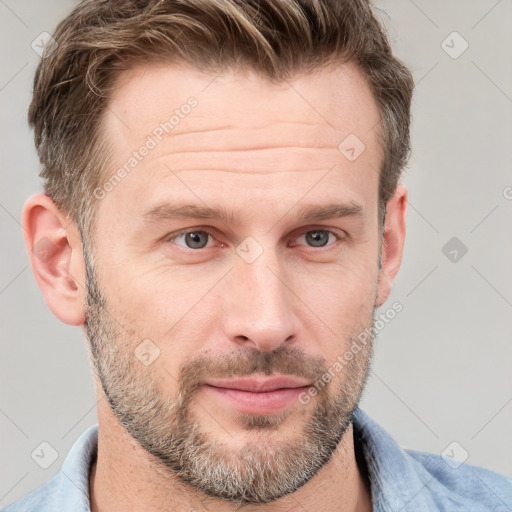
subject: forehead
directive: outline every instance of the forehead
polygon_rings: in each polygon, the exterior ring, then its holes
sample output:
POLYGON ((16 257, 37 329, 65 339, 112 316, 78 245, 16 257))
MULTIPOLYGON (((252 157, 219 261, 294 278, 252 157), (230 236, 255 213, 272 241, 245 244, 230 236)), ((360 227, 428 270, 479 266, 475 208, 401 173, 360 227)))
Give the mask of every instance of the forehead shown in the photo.
POLYGON ((358 189, 371 188, 371 198, 376 201, 378 170, 382 157, 377 141, 379 112, 367 81, 353 62, 323 69, 314 73, 274 83, 249 70, 225 70, 216 74, 205 74, 184 64, 159 64, 139 66, 120 75, 103 120, 102 129, 112 148, 111 172, 124 168, 123 176, 109 194, 109 200, 129 201, 128 208, 141 210, 149 201, 164 200, 176 189, 180 194, 197 191, 215 194, 230 193, 226 196, 235 203, 237 196, 241 203, 255 199, 266 200, 271 204, 285 192, 296 198, 319 179, 324 173, 328 174, 318 191, 324 193, 336 186, 343 195, 343 186, 354 195, 358 189), (222 181, 222 189, 204 186, 222 181))
POLYGON ((118 78, 104 120, 104 128, 114 142, 137 142, 136 137, 149 132, 165 121, 170 121, 173 113, 179 116, 179 123, 172 119, 172 135, 178 135, 199 127, 265 128, 271 131, 274 123, 298 123, 306 126, 310 134, 315 135, 312 141, 324 140, 328 143, 335 143, 343 134, 354 133, 366 141, 378 122, 379 114, 375 100, 366 79, 354 63, 350 62, 334 67, 324 68, 313 73, 275 83, 249 69, 234 70, 230 69, 222 70, 215 74, 205 74, 185 64, 166 64, 158 63, 139 66, 124 72, 118 78), (191 113, 186 106, 193 98, 198 102, 191 113), (183 122, 182 111, 189 121, 183 122))

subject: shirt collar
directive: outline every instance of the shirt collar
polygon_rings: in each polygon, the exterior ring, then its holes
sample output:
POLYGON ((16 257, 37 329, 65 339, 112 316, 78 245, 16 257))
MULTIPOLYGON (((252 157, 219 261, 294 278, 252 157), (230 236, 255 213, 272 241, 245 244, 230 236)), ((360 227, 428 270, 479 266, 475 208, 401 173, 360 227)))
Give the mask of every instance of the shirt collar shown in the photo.
POLYGON ((425 466, 398 445, 391 435, 359 408, 356 408, 353 417, 354 436, 355 442, 360 442, 366 463, 371 484, 373 511, 377 512, 394 511, 409 512, 444 510, 457 511, 467 511, 466 505, 427 470, 425 466))
MULTIPOLYGON (((373 512, 382 512, 392 510, 400 510, 401 512, 439 509, 439 497, 444 496, 453 511, 467 510, 448 497, 449 492, 423 465, 398 446, 395 440, 377 423, 357 406, 353 415, 354 441, 364 457, 371 486, 373 512)), ((89 477, 91 465, 96 458, 98 442, 98 425, 93 425, 86 430, 73 445, 62 466, 58 486, 59 506, 64 510, 78 510, 82 512, 90 512, 89 477)))
POLYGON ((65 460, 60 471, 61 476, 59 485, 62 492, 55 493, 59 496, 59 507, 63 510, 74 510, 82 512, 90 512, 89 476, 91 466, 97 456, 98 436, 98 425, 97 424, 88 428, 77 440, 72 447, 65 460))

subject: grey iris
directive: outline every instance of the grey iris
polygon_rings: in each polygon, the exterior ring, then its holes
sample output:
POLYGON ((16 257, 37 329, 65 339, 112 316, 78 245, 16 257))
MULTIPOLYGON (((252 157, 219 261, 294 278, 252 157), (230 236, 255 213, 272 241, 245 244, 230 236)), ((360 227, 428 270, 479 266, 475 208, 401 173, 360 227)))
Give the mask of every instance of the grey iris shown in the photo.
POLYGON ((191 232, 187 233, 185 238, 187 246, 190 248, 202 248, 206 246, 208 241, 208 233, 200 231, 195 232, 191 232))
POLYGON ((306 234, 306 239, 308 243, 315 247, 321 247, 326 245, 328 241, 329 237, 329 232, 318 230, 320 231, 311 231, 306 234))

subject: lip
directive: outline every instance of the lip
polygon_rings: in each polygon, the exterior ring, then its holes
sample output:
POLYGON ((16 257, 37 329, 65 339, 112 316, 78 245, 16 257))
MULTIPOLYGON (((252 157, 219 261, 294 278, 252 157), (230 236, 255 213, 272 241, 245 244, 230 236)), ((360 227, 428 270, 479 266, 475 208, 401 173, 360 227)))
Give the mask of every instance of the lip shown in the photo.
POLYGON ((206 381, 205 384, 218 388, 231 389, 256 393, 272 391, 279 389, 289 389, 300 388, 313 385, 308 381, 287 376, 276 376, 271 378, 265 377, 254 377, 231 379, 218 380, 214 379, 206 381))
POLYGON ((287 376, 265 377, 242 378, 218 380, 210 380, 204 383, 204 389, 238 411, 247 414, 256 415, 275 414, 292 405, 297 403, 299 395, 313 385, 308 381, 287 376))

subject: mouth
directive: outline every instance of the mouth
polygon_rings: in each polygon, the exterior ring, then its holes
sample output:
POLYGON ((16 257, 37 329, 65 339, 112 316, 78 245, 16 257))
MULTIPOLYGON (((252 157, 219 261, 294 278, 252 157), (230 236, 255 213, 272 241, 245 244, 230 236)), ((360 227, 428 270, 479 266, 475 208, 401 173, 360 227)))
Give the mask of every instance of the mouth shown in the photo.
POLYGON ((240 412, 255 415, 275 414, 297 403, 300 394, 312 386, 311 382, 305 380, 287 376, 259 377, 252 376, 247 378, 225 379, 215 379, 209 380, 204 383, 205 390, 214 397, 240 412))

